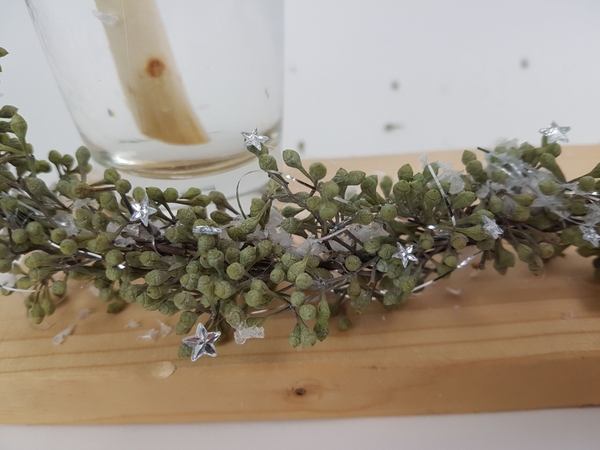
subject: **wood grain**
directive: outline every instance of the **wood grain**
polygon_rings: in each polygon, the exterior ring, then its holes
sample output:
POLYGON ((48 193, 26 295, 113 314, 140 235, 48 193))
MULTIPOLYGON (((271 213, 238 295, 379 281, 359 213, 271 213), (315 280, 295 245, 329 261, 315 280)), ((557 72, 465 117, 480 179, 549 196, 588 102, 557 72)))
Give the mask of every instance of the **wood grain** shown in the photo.
MULTIPOLYGON (((87 285, 79 289, 42 326, 34 328, 28 323, 19 294, 0 299, 0 423, 34 424, 147 423, 373 416, 491 411, 600 405, 600 285, 592 279, 591 262, 571 252, 550 264, 543 276, 535 277, 521 264, 503 278, 492 270, 478 271, 469 266, 413 298, 401 311, 386 313, 375 306, 368 314, 352 317, 354 325, 348 332, 333 329, 326 341, 312 348, 297 350, 290 348, 286 337, 293 323, 286 317, 268 323, 265 340, 250 340, 241 347, 230 341, 218 347, 218 358, 202 358, 195 363, 175 357, 180 340, 175 334, 148 343, 137 338, 160 321, 174 325, 177 320, 132 307, 117 316, 108 316, 87 285), (52 345, 51 338, 72 323, 75 331, 61 346, 52 345), (95 310, 86 319, 75 319, 82 307, 95 310), (131 318, 142 323, 138 329, 124 328, 131 318), (462 290, 457 296, 447 288, 462 290)), ((583 173, 600 155, 599 147, 569 148, 562 159, 568 176, 583 173)), ((342 161, 344 167, 372 171, 376 168, 396 168, 406 160, 416 161, 416 157, 391 156, 342 161)), ((430 160, 459 160, 459 151, 430 156, 430 160)))

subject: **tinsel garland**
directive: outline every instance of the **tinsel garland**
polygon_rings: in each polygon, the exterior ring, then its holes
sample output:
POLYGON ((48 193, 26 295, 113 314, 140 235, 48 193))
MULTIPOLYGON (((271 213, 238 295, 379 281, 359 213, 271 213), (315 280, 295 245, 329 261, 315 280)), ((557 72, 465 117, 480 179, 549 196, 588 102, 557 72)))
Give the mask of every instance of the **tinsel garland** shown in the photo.
POLYGON ((176 332, 186 336, 197 323, 196 334, 184 339, 178 354, 195 360, 204 354, 216 356, 214 345, 234 328, 237 343, 263 335, 265 321, 280 314, 291 314, 297 319, 288 339, 292 346, 311 346, 327 337, 331 317, 337 317, 338 328, 349 329, 348 307, 364 314, 375 300, 391 311, 406 302, 412 294, 478 257, 480 268, 490 263, 502 276, 520 258, 536 276, 543 272, 545 262, 574 245, 581 256, 594 258, 595 277, 600 277, 599 221, 600 164, 583 176, 567 181, 556 161, 561 152, 556 133, 562 133, 556 123, 544 131, 541 146, 507 144, 491 151, 480 149, 487 159, 485 167, 470 150, 463 153, 464 172, 452 171, 448 164, 424 161, 421 173, 406 164, 399 168, 395 179, 340 169, 329 178, 325 166, 317 162, 305 168, 297 151, 284 150, 283 162, 300 173, 295 177, 283 174, 257 132, 244 133, 248 150, 255 154, 269 182, 262 197, 253 199, 248 212, 232 204, 219 192, 204 193, 193 187, 182 194, 175 189, 133 188, 115 169, 106 169, 103 180, 88 183, 90 152, 83 146, 72 156, 51 151, 47 160, 36 159, 26 138, 27 124, 13 106, 3 106, 0 115, 0 147, 0 272, 12 274, 13 283, 4 282, 2 295, 23 292, 30 321, 36 325, 53 313, 57 304, 68 298, 68 280, 92 280, 109 313, 118 313, 131 303, 168 316, 180 314, 176 332), (53 171, 60 180, 51 188, 38 175, 53 171))

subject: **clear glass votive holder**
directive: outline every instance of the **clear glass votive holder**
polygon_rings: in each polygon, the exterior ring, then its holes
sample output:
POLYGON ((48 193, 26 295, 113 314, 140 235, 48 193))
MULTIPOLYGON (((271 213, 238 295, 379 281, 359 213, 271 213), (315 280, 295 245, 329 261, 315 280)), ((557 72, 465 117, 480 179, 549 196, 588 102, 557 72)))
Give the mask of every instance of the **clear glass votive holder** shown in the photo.
MULTIPOLYGON (((131 180, 153 184, 173 185, 173 180, 185 180, 184 185, 216 189, 231 197, 241 176, 257 168, 256 158, 246 150, 241 132, 258 128, 259 134, 269 136, 268 146, 274 150, 279 142, 283 104, 283 0, 47 0, 26 0, 34 24, 68 108, 84 142, 98 163, 119 169, 131 180)), ((250 192, 266 182, 264 175, 252 173, 242 179, 241 190, 250 192)))

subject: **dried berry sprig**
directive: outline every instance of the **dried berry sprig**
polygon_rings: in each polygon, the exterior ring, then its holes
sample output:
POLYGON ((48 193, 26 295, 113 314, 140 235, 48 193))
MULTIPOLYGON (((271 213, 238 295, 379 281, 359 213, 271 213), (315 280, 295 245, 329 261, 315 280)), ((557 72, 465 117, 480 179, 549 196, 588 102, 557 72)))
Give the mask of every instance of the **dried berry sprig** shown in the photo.
MULTIPOLYGON (((311 346, 327 337, 332 316, 342 330, 349 328, 348 308, 364 314, 376 300, 389 310, 405 303, 413 292, 465 265, 475 250, 483 268, 489 262, 503 276, 518 258, 536 275, 542 272, 546 261, 573 245, 582 256, 594 258, 595 277, 600 277, 599 221, 600 164, 586 174, 568 183, 556 162, 562 149, 544 138, 539 148, 528 144, 501 146, 485 153, 485 166, 472 151, 463 152, 464 174, 440 162, 424 163, 421 173, 404 164, 397 172, 395 179, 340 169, 331 177, 323 164, 317 162, 305 167, 297 151, 283 151, 284 165, 298 171, 297 177, 284 174, 265 146, 250 147, 270 183, 262 197, 253 200, 248 211, 237 211, 219 191, 205 193, 193 187, 182 194, 172 188, 135 188, 114 169, 105 170, 103 180, 88 182, 90 152, 83 146, 72 156, 50 151, 48 161, 37 159, 26 139, 27 124, 14 107, 4 106, 0 114, 0 170, 0 221, 4 232, 0 237, 0 271, 14 275, 14 283, 1 288, 6 296, 17 290, 28 294, 25 303, 31 322, 40 324, 68 294, 69 280, 91 280, 112 314, 133 303, 168 316, 178 314, 177 334, 188 334, 199 321, 204 325, 178 349, 181 357, 193 354, 189 342, 202 342, 201 336, 223 339, 235 327, 236 342, 262 335, 262 327, 268 319, 289 313, 297 320, 288 338, 292 346, 311 346), (52 189, 38 175, 53 172, 59 177, 52 189)), ((195 358, 203 354, 201 348, 193 348, 195 358)))

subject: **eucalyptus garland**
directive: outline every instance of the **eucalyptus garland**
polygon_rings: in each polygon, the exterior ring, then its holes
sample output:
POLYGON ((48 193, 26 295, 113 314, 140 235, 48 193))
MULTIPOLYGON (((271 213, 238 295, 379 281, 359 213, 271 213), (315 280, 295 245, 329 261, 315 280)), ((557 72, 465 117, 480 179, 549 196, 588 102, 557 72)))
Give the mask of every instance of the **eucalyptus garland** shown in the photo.
POLYGON ((332 177, 319 161, 306 168, 296 150, 283 150, 283 162, 298 175, 285 175, 256 132, 244 134, 248 150, 254 154, 269 183, 262 197, 253 199, 247 212, 219 192, 203 192, 193 186, 183 194, 172 188, 134 187, 113 168, 106 169, 102 180, 90 182, 90 152, 83 146, 72 156, 51 150, 47 160, 37 159, 26 137, 28 125, 13 106, 3 106, 0 115, 0 177, 0 271, 13 277, 13 283, 5 282, 1 293, 26 292, 25 304, 31 323, 38 324, 53 313, 57 304, 68 298, 69 280, 91 280, 112 314, 134 304, 168 316, 179 315, 176 333, 185 336, 197 325, 196 335, 184 338, 178 355, 195 359, 205 354, 216 356, 213 345, 235 329, 236 342, 263 335, 265 321, 282 314, 292 315, 296 321, 288 339, 292 346, 311 346, 327 337, 333 317, 342 331, 351 327, 348 309, 364 314, 375 300, 389 310, 398 309, 416 291, 453 272, 476 257, 481 268, 491 264, 502 276, 520 258, 536 276, 543 272, 545 262, 574 245, 582 257, 593 257, 596 278, 600 278, 599 221, 600 164, 583 176, 567 181, 557 162, 564 129, 554 124, 543 131, 542 145, 508 143, 491 151, 481 149, 485 166, 472 151, 463 151, 464 171, 453 171, 446 163, 424 161, 420 173, 407 164, 398 169, 395 179, 339 169, 332 177), (51 188, 39 175, 54 172, 59 181, 51 188))

